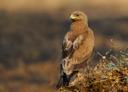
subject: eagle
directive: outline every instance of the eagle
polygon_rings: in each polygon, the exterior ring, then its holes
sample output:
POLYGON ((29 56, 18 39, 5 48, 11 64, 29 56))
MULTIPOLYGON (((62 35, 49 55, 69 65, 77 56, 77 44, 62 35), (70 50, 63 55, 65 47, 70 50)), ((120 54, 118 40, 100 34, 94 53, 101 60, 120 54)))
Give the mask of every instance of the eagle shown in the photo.
POLYGON ((71 13, 70 17, 71 23, 70 27, 70 31, 67 32, 64 38, 62 45, 62 58, 60 66, 60 79, 57 85, 57 88, 60 88, 62 86, 68 86, 70 82, 70 80, 74 74, 78 73, 79 71, 84 70, 87 64, 87 60, 89 59, 93 52, 94 46, 94 34, 90 27, 89 29, 88 22, 88 18, 86 14, 84 12, 80 11, 76 11, 72 13, 71 13))

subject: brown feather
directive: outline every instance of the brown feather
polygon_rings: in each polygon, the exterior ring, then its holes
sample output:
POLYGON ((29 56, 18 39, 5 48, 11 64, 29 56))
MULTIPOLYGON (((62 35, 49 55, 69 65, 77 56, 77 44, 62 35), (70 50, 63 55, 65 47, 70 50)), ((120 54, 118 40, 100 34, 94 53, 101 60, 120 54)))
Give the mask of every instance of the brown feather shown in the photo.
MULTIPOLYGON (((62 65, 61 72, 62 74, 67 75, 64 77, 60 77, 64 79, 67 78, 66 79, 69 81, 66 82, 70 82, 70 78, 67 76, 69 76, 73 74, 73 72, 78 71, 82 68, 83 68, 87 67, 85 66, 87 62, 87 61, 90 57, 92 54, 94 46, 94 36, 93 32, 88 26, 88 20, 87 16, 82 12, 80 11, 76 11, 71 14, 71 19, 74 21, 72 21, 70 30, 66 35, 63 42, 62 47, 62 62, 61 67, 62 65)), ((64 82, 62 84, 64 83, 69 84, 65 82, 64 82)))

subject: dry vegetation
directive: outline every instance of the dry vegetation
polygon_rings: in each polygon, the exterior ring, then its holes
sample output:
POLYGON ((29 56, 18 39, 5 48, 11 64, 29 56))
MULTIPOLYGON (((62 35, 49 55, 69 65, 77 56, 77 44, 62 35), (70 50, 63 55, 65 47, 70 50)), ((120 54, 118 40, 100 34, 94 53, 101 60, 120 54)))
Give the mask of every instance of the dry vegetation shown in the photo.
MULTIPOLYGON (((112 51, 107 52, 107 55, 105 56, 101 56, 101 57, 98 63, 94 66, 93 67, 88 65, 87 68, 84 73, 78 74, 79 75, 72 81, 68 87, 63 87, 59 89, 59 92, 128 92, 128 49, 126 49, 126 50, 114 53, 112 53, 112 51)), ((98 53, 98 54, 102 55, 99 53, 98 53)))

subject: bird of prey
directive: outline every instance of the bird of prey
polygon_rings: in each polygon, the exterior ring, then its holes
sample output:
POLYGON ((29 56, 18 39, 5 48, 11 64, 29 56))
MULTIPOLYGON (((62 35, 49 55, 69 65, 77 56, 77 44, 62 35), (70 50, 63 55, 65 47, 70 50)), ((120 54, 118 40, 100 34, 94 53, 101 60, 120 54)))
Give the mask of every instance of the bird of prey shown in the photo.
POLYGON ((60 88, 62 86, 68 86, 71 78, 74 73, 78 73, 81 69, 84 69, 87 63, 87 61, 90 57, 92 54, 94 46, 94 36, 93 31, 89 28, 88 23, 88 19, 86 14, 81 11, 77 11, 73 12, 70 16, 71 23, 70 27, 70 31, 68 32, 67 33, 64 38, 62 46, 62 57, 60 73, 61 73, 60 79, 57 85, 57 88, 60 88))

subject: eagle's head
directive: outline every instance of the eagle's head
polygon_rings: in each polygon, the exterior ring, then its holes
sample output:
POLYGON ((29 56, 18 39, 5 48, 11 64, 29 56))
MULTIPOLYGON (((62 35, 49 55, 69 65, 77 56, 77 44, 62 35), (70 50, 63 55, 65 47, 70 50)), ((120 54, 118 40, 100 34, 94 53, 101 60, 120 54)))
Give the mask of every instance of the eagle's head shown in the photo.
POLYGON ((83 21, 88 22, 88 19, 86 14, 81 11, 77 11, 73 12, 70 16, 70 18, 73 22, 78 21, 83 21))

